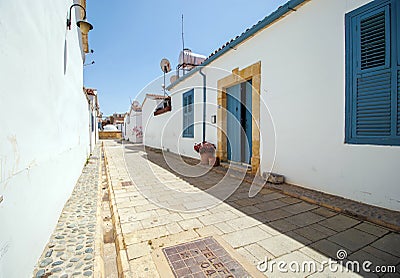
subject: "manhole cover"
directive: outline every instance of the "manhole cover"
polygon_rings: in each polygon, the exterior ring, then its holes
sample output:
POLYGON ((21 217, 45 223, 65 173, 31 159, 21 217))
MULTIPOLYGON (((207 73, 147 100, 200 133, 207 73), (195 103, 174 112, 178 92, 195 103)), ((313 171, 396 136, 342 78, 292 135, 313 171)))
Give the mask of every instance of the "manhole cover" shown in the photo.
POLYGON ((122 186, 131 186, 134 184, 130 181, 123 181, 125 182, 121 182, 122 186))
POLYGON ((198 240, 170 247, 164 248, 163 251, 173 272, 176 277, 245 277, 251 277, 238 262, 232 258, 224 248, 212 237, 198 240))

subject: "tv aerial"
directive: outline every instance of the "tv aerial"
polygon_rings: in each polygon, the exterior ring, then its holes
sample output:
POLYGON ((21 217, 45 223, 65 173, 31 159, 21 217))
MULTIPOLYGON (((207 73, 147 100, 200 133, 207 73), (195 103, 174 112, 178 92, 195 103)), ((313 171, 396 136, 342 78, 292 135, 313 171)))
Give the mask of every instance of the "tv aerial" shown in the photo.
POLYGON ((164 98, 166 93, 165 90, 166 86, 165 81, 165 74, 171 71, 171 65, 168 59, 164 58, 163 58, 160 63, 161 70, 163 71, 164 77, 164 82, 163 86, 164 96, 164 98))

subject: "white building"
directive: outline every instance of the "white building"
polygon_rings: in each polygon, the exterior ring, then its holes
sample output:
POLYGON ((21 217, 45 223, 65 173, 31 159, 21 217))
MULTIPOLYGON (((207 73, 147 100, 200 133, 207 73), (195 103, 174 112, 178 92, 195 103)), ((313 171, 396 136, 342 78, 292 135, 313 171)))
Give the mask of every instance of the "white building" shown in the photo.
POLYGON ((164 131, 164 127, 166 122, 169 118, 170 113, 155 115, 156 110, 163 107, 166 102, 167 97, 162 95, 152 94, 146 94, 145 98, 142 104, 142 121, 143 143, 147 146, 161 148, 163 145, 162 139, 166 137, 161 135, 164 131))
POLYGON ((89 131, 90 143, 90 147, 91 153, 99 139, 99 119, 101 119, 100 111, 99 108, 98 93, 96 89, 86 88, 84 88, 84 92, 86 93, 88 103, 89 115, 89 131))
MULTIPOLYGON (((0 1, 0 3, 0 114, 2 119, 7 119, 13 114, 12 121, 3 121, 0 134, 0 203, 0 277, 31 277, 34 266, 56 225, 58 218, 78 179, 90 151, 88 104, 83 88, 83 65, 85 54, 88 48, 86 35, 82 35, 76 23, 81 17, 81 8, 73 8, 71 29, 67 28, 66 16, 73 2, 72 0, 46 0, 33 2, 29 0, 0 1)), ((85 7, 85 0, 79 2, 85 7)))
POLYGON ((399 48, 399 1, 389 0, 370 1, 366 0, 292 0, 210 55, 203 63, 169 86, 172 107, 171 111, 152 118, 146 123, 143 109, 145 145, 167 149, 180 154, 198 158, 198 154, 193 149, 194 144, 205 140, 217 145, 217 154, 223 162, 228 160, 251 165, 253 172, 259 174, 270 171, 284 175, 288 183, 395 210, 400 210, 399 172, 398 167, 400 161, 399 48), (364 37, 372 42, 372 47, 365 44, 364 37), (203 106, 204 97, 207 104, 203 106))
POLYGON ((143 138, 142 125, 142 109, 140 105, 136 100, 135 102, 133 102, 129 111, 125 116, 124 121, 124 139, 134 143, 141 143, 143 138))

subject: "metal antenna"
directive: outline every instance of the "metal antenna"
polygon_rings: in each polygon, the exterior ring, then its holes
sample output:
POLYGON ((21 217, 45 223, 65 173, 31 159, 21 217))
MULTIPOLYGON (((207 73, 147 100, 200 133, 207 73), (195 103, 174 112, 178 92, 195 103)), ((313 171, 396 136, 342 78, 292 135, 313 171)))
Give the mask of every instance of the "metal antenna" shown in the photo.
POLYGON ((166 94, 166 89, 165 78, 165 74, 166 74, 164 70, 163 76, 164 74, 163 80, 164 84, 163 82, 163 88, 164 98, 166 94))
POLYGON ((184 16, 182 13, 182 20, 181 24, 182 30, 182 45, 183 49, 181 50, 184 50, 184 46, 185 48, 184 43, 184 16))
MULTIPOLYGON (((184 61, 185 61, 184 58, 184 52, 185 48, 184 41, 184 16, 182 13, 182 20, 181 24, 182 34, 182 59, 183 59, 182 63, 185 64, 184 61)), ((183 71, 183 75, 185 74, 185 70, 183 65, 182 69, 183 71)))

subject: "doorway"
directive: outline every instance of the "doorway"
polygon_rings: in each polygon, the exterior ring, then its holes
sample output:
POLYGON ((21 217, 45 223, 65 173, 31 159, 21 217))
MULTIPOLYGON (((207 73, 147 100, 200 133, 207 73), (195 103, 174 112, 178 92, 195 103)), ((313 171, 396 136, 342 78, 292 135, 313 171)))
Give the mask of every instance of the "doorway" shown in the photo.
POLYGON ((252 150, 252 86, 251 80, 226 88, 227 102, 226 106, 227 110, 227 159, 230 161, 247 164, 251 164, 252 150))
POLYGON ((222 78, 217 81, 218 90, 217 101, 218 106, 217 113, 217 148, 216 155, 222 161, 236 161, 239 163, 251 164, 251 172, 254 174, 260 174, 258 170, 260 165, 260 132, 259 128, 260 120, 260 98, 261 76, 261 62, 257 62, 242 69, 234 68, 230 74, 222 78), (230 141, 228 142, 228 136, 230 141))

